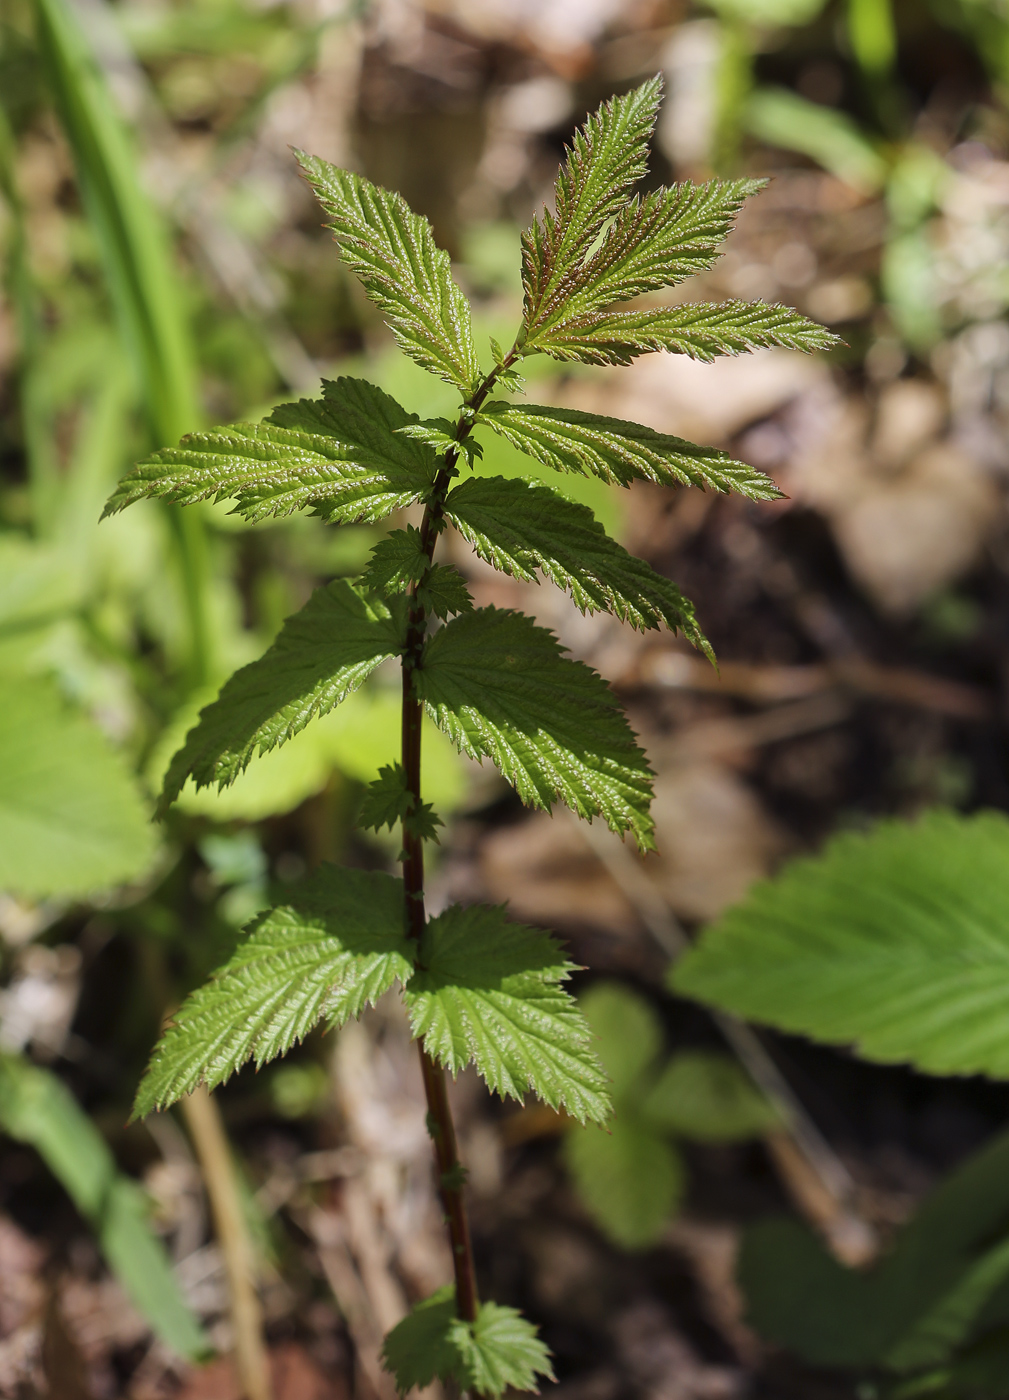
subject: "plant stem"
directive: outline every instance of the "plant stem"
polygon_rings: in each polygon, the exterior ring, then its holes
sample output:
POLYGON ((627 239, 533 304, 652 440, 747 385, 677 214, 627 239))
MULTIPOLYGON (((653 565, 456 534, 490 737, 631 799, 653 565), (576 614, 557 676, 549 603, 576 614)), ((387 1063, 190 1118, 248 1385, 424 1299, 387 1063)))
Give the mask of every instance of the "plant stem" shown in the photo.
MULTIPOLYGON (((475 1321, 479 1304, 474 1260, 463 1189, 464 1172, 459 1159, 455 1129, 448 1098, 445 1072, 418 1043, 428 1111, 428 1129, 432 1138, 439 1175, 439 1186, 449 1233, 455 1274, 457 1313, 465 1321, 475 1321)), ((423 707, 413 687, 414 672, 421 667, 427 628, 427 609, 417 596, 427 574, 412 587, 402 662, 402 765, 413 812, 419 809, 421 798, 421 743, 423 707)), ((425 928, 423 840, 409 829, 409 820, 404 820, 402 831, 402 853, 408 937, 417 944, 417 966, 421 966, 423 933, 425 928)), ((450 448, 435 479, 421 525, 421 545, 430 567, 437 539, 442 527, 445 499, 456 470, 459 452, 450 448)), ((456 440, 461 442, 471 431, 472 417, 485 400, 500 372, 512 363, 518 351, 513 349, 503 363, 488 375, 467 402, 456 426, 456 440)))

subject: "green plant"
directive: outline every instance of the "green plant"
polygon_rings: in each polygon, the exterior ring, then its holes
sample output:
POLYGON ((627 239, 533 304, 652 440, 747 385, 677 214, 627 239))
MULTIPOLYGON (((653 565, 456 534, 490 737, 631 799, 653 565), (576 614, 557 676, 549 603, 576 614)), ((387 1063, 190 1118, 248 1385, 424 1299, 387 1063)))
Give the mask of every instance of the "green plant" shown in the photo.
POLYGON ((528 804, 548 809, 558 800, 651 848, 651 772, 605 682, 522 613, 474 607, 461 574, 433 558, 438 537, 451 524, 485 561, 522 579, 544 574, 567 589, 581 610, 609 611, 641 628, 674 627, 711 653, 680 590, 611 540, 589 512, 543 484, 479 476, 480 430, 490 430, 555 471, 593 474, 610 483, 696 484, 765 501, 779 494, 764 475, 725 455, 637 425, 586 413, 491 399, 492 389, 518 390, 517 363, 535 353, 591 364, 628 364, 637 354, 665 348, 704 360, 758 346, 825 347, 834 338, 787 307, 735 303, 612 310, 613 305, 674 284, 712 263, 737 211, 759 182, 684 184, 636 197, 661 94, 658 78, 601 107, 577 134, 556 182, 556 211, 538 216, 523 238, 524 317, 513 346, 482 369, 473 341, 469 308, 428 225, 397 196, 311 156, 298 156, 343 254, 407 355, 460 394, 457 417, 421 422, 373 384, 348 378, 325 384, 321 398, 281 406, 260 424, 191 435, 134 468, 108 502, 109 514, 151 495, 181 504, 228 497, 249 521, 309 507, 333 524, 378 520, 409 506, 423 505, 422 524, 396 529, 378 544, 359 583, 330 582, 286 623, 268 653, 230 678, 168 766, 159 808, 164 814, 188 781, 226 788, 245 768, 339 704, 385 661, 398 660, 402 670, 402 751, 365 793, 361 825, 402 827, 402 878, 324 864, 293 889, 288 902, 256 917, 233 958, 183 1004, 156 1050, 136 1100, 137 1115, 167 1106, 201 1084, 219 1085, 251 1058, 259 1065, 283 1053, 321 1020, 336 1027, 399 982, 419 1047, 432 1135, 455 1266, 455 1285, 417 1307, 387 1338, 385 1358, 402 1391, 440 1375, 484 1395, 533 1386, 551 1367, 535 1329, 510 1308, 479 1301, 445 1072, 473 1063, 492 1091, 519 1098, 529 1091, 581 1121, 603 1121, 610 1099, 585 1018, 563 985, 574 969, 550 934, 508 922, 504 908, 456 906, 429 920, 424 908, 424 849, 440 822, 421 789, 421 722, 424 711, 468 755, 492 760, 528 804))
POLYGON ((728 1054, 701 1050, 682 1050, 662 1060, 662 1027, 649 1002, 618 982, 599 981, 581 997, 579 1005, 597 1042, 599 1058, 609 1078, 614 1114, 605 1127, 571 1128, 565 1138, 565 1161, 581 1200, 604 1233, 620 1246, 633 1249, 654 1244, 677 1206, 683 1189, 684 1167, 675 1138, 711 1143, 744 1140, 781 1126, 777 1113, 728 1054))

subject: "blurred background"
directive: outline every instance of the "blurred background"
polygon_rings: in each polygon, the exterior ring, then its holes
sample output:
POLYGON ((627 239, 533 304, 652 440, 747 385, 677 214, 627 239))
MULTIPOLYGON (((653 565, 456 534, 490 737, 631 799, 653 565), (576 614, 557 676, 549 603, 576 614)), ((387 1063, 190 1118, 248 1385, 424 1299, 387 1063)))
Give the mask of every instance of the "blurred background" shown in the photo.
MULTIPOLYGON (((468 1074, 455 1085, 482 1283, 489 1296, 526 1308, 553 1351, 564 1400, 721 1400, 855 1395, 851 1381, 764 1346, 748 1327, 732 1267, 741 1229, 773 1211, 804 1215, 848 1262, 870 1258, 935 1183, 1005 1122, 1006 1089, 879 1068, 784 1037, 747 1038, 663 992, 664 972, 683 940, 792 855, 818 848, 831 832, 935 805, 1009 807, 1005 747, 1009 573, 1009 10, 1002 0, 280 0, 3 0, 0 4, 0 872, 0 1396, 237 1400, 227 1235, 210 1223, 207 1143, 183 1114, 123 1127, 163 1015, 229 953, 246 921, 321 859, 390 867, 398 847, 354 830, 361 792, 399 745, 396 674, 370 685, 220 794, 188 790, 164 827, 148 823, 159 776, 198 710, 233 668, 257 656, 321 581, 359 572, 381 531, 298 518, 249 527, 220 505, 180 511, 148 502, 98 525, 111 486, 144 453, 201 426, 252 419, 342 373, 367 376, 425 417, 446 412, 452 397, 403 358, 338 256, 291 158, 292 145, 362 172, 429 216, 474 304, 479 341, 511 343, 521 306, 517 233, 546 198, 573 127, 602 99, 663 71, 666 92, 649 180, 767 175, 712 272, 676 290, 688 299, 759 298, 792 304, 844 337, 829 357, 770 351, 707 365, 655 354, 613 371, 526 361, 530 398, 607 413, 725 449, 771 473, 788 498, 773 504, 570 478, 558 482, 691 597, 721 662, 720 674, 679 640, 577 613, 558 590, 497 577, 451 537, 443 545, 481 603, 523 607, 614 683, 656 767, 659 855, 641 863, 614 839, 522 808, 500 781, 428 732, 424 786, 448 824, 431 873, 432 903, 507 899, 516 917, 558 930, 585 971, 576 981, 623 1099, 629 1147, 621 1158, 546 1110, 491 1101, 468 1074), (645 1130, 634 1106, 661 1079, 668 1101, 645 1130)), ((419 1076, 398 1007, 384 1004, 336 1036, 314 1035, 282 1064, 243 1073, 215 1096, 234 1154, 225 1162, 251 1248, 278 1398, 392 1400, 376 1356, 381 1332, 451 1275, 432 1184, 419 1076)), ((536 465, 497 440, 486 443, 485 470, 530 475, 536 465)))

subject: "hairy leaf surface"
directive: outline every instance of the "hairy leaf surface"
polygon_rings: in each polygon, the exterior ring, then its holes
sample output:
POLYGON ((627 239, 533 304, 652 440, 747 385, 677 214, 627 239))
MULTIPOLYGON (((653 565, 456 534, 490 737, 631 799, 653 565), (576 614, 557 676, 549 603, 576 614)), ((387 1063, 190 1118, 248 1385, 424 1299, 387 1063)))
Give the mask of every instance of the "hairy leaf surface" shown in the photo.
POLYGON ((710 656, 710 647, 696 623, 693 607, 674 584, 611 539, 588 507, 570 501, 543 484, 499 477, 473 477, 454 488, 447 498, 445 514, 482 558, 495 567, 523 580, 535 580, 537 570, 568 591, 582 612, 608 611, 642 630, 664 626, 681 632, 710 656))
POLYGON ((303 609, 286 621, 273 645, 260 659, 239 670, 228 680, 217 699, 205 708, 166 772, 160 806, 163 812, 179 794, 191 774, 198 788, 216 783, 220 790, 235 780, 256 753, 264 754, 298 733, 314 717, 329 712, 362 683, 381 662, 399 652, 399 629, 389 608, 379 600, 366 596, 342 579, 317 590, 303 609))
POLYGON ((584 819, 601 815, 615 832, 632 831, 642 849, 652 848, 653 824, 650 817, 651 769, 606 683, 586 665, 564 657, 555 637, 519 613, 486 608, 456 618, 432 637, 414 681, 434 720, 470 757, 490 757, 526 803, 549 810, 554 799, 562 800, 584 819))
POLYGON ((295 154, 322 207, 345 262, 360 279, 370 299, 381 310, 404 352, 422 367, 469 394, 480 376, 474 345, 469 304, 452 277, 449 255, 437 246, 429 220, 413 212, 401 195, 378 187, 358 175, 301 152, 295 154))
POLYGON ((592 1047, 590 1030, 576 1002, 561 985, 575 969, 548 932, 508 922, 504 908, 454 906, 428 923, 418 969, 405 993, 413 1033, 437 1061, 456 1073, 472 1061, 492 1092, 519 1099, 530 1089, 553 1108, 563 1107, 579 1121, 605 1119, 610 1107, 605 1076, 592 1047))
POLYGON ((324 1018, 335 1028, 379 998, 397 979, 408 980, 413 966, 404 926, 403 886, 400 880, 384 874, 323 865, 293 891, 289 902, 255 918, 247 937, 226 965, 182 1004, 155 1050, 135 1101, 134 1117, 166 1107, 204 1082, 210 1089, 222 1083, 252 1058, 258 1067, 290 1049, 324 1018))
POLYGON ((700 446, 636 423, 575 410, 494 401, 484 406, 479 419, 521 451, 557 471, 596 475, 608 482, 625 485, 639 478, 665 485, 691 485, 744 495, 755 500, 777 499, 781 493, 764 474, 717 449, 700 446))
POLYGON ((866 1058, 887 1062, 906 1061, 929 1073, 1009 1075, 1009 1042, 1004 1012, 1009 995, 1009 820, 993 811, 966 818, 936 810, 915 823, 883 822, 867 835, 844 834, 831 842, 821 856, 793 863, 774 881, 761 883, 707 931, 671 974, 676 990, 735 1013, 828 1042, 852 1042, 866 1058))
POLYGON ((261 425, 245 424, 185 436, 178 447, 158 451, 123 478, 103 512, 108 516, 145 497, 158 497, 185 505, 207 499, 235 499, 236 511, 251 521, 287 514, 310 505, 331 522, 375 521, 420 499, 432 484, 438 465, 429 447, 396 431, 418 419, 368 381, 343 377, 334 382, 324 381, 322 398, 279 406, 261 425))
POLYGON ((722 355, 734 355, 762 348, 777 347, 809 352, 827 349, 840 343, 838 337, 788 306, 730 301, 723 303, 685 303, 675 307, 623 312, 603 311, 571 315, 541 334, 532 348, 558 359, 593 364, 627 365, 639 354, 660 351, 680 353, 707 364, 722 355))

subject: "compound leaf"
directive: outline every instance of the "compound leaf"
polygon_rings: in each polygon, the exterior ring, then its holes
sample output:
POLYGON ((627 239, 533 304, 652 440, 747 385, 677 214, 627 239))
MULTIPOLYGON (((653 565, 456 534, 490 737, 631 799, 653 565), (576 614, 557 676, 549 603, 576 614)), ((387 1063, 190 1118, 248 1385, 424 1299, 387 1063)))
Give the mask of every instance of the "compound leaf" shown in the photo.
POLYGON ((271 648, 258 660, 239 670, 227 681, 216 700, 201 711, 200 718, 173 759, 165 776, 159 811, 165 812, 192 774, 198 788, 216 783, 220 791, 236 779, 256 753, 263 754, 296 735, 314 717, 331 711, 385 660, 399 652, 399 629, 388 607, 378 599, 367 597, 343 579, 318 589, 303 609, 286 621, 271 648))
POLYGON ((468 301, 452 279, 449 255, 437 246, 429 220, 413 212, 401 195, 378 187, 360 176, 298 151, 294 152, 329 221, 328 225, 348 266, 359 277, 368 296, 383 313, 403 351, 425 369, 468 394, 475 388, 479 375, 468 301))
POLYGON ((762 348, 777 347, 809 352, 828 349, 840 343, 838 336, 786 305, 730 301, 722 303, 686 303, 673 307, 624 312, 602 311, 571 315, 543 333, 532 348, 561 360, 574 360, 590 364, 628 365, 639 354, 660 351, 680 353, 707 364, 722 355, 734 355, 762 348))
POLYGON ((746 899, 709 928, 672 973, 674 989, 740 1015, 829 1042, 852 1042, 866 1058, 886 1062, 905 1061, 928 1073, 1009 1076, 1009 1051, 1004 1010, 1009 991, 1009 819, 995 811, 964 817, 940 809, 913 823, 883 822, 868 834, 842 834, 820 856, 791 864, 778 879, 755 886, 746 899))
POLYGON ((476 1320, 472 1324, 456 1317, 455 1288, 450 1284, 417 1305, 385 1338, 382 1358, 384 1367, 394 1376, 399 1393, 404 1396, 411 1388, 428 1386, 435 1378, 456 1380, 461 1388, 482 1395, 500 1396, 509 1388, 535 1392, 537 1376, 554 1379, 548 1352, 533 1326, 514 1309, 491 1302, 480 1304, 476 1320))
POLYGON ((625 485, 638 478, 669 486, 690 485, 741 494, 755 500, 779 499, 781 493, 764 474, 717 449, 699 446, 640 424, 576 410, 493 401, 483 407, 479 419, 516 448, 556 471, 595 475, 610 483, 625 485))
POLYGON ((587 507, 568 500, 545 484, 498 477, 473 477, 454 488, 447 498, 445 514, 482 558, 495 567, 523 580, 534 580, 538 569, 569 593, 582 612, 608 611, 642 630, 664 626, 681 631, 700 649, 710 655, 710 647, 696 623, 693 607, 674 584, 613 541, 587 507))
POLYGON ((524 329, 527 333, 556 308, 562 306, 579 283, 580 267, 607 221, 624 207, 629 190, 646 172, 649 139, 654 126, 661 95, 661 78, 655 77, 631 92, 603 103, 577 131, 555 184, 555 214, 545 211, 535 218, 522 238, 523 258, 522 276, 525 293, 524 329))
POLYGON ((583 1203, 603 1232, 625 1249, 639 1249, 653 1244, 676 1208, 685 1187, 685 1171, 677 1149, 639 1121, 619 1112, 606 1130, 595 1127, 569 1130, 564 1139, 564 1160, 583 1203))
POLYGON ((489 607, 456 617, 428 641, 422 666, 415 674, 415 684, 433 719, 467 755, 477 758, 490 757, 526 803, 549 810, 555 798, 563 801, 585 820, 600 814, 617 833, 630 830, 643 850, 653 847, 653 825, 649 813, 652 774, 647 761, 608 686, 588 665, 565 658, 554 636, 521 614, 489 607))
POLYGON ((134 1104, 135 1118, 170 1105, 202 1083, 214 1089, 252 1058, 258 1067, 293 1047, 324 1017, 335 1028, 379 998, 398 978, 406 982, 414 967, 405 935, 403 885, 387 874, 323 865, 294 890, 288 903, 257 916, 233 957, 181 1005, 155 1050, 134 1104))
POLYGON ((396 431, 418 419, 368 381, 343 377, 334 382, 324 381, 322 398, 281 405, 260 425, 244 424, 185 436, 178 447, 158 451, 123 478, 104 509, 108 516, 144 497, 160 497, 183 505, 207 499, 235 499, 236 511, 251 521, 287 514, 310 505, 331 522, 375 521, 420 499, 434 480, 438 464, 430 448, 396 431))
POLYGON ((492 1092, 520 1099, 530 1089, 553 1108, 563 1107, 578 1120, 602 1121, 610 1110, 605 1077, 592 1048, 590 1030, 576 1002, 561 986, 575 969, 547 932, 508 922, 504 908, 454 906, 428 923, 418 970, 405 993, 412 1029, 430 1055, 455 1073, 472 1061, 492 1092))

